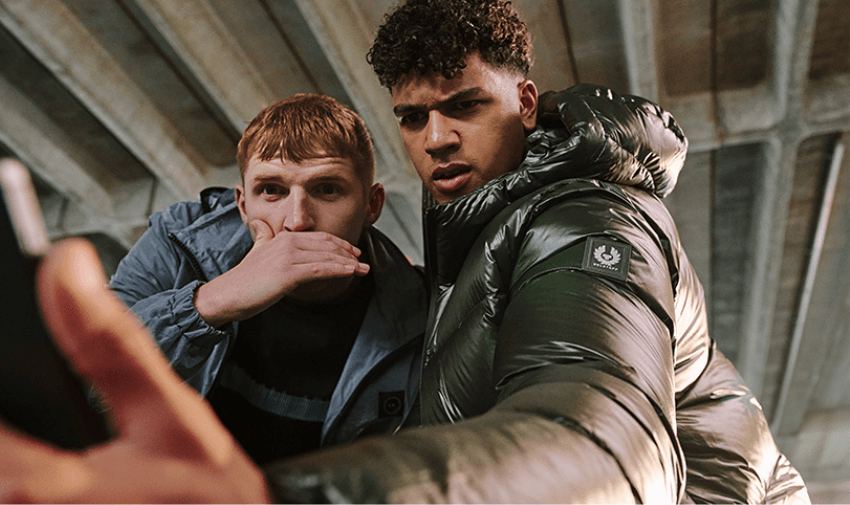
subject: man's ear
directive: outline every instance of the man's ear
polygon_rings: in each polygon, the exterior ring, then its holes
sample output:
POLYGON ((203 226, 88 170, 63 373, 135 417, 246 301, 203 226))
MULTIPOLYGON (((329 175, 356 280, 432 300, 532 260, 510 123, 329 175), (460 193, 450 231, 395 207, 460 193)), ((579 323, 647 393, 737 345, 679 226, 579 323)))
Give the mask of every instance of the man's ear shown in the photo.
POLYGON ((364 223, 364 228, 372 225, 377 221, 381 214, 386 197, 384 188, 380 183, 376 183, 370 188, 368 196, 366 221, 364 223))
POLYGON ((538 102, 538 92, 533 81, 527 79, 518 84, 518 89, 520 101, 520 110, 523 126, 528 133, 536 127, 538 102))
POLYGON ((237 206, 241 217, 244 224, 248 227, 247 215, 245 205, 245 192, 244 188, 242 184, 237 184, 234 189, 237 206))

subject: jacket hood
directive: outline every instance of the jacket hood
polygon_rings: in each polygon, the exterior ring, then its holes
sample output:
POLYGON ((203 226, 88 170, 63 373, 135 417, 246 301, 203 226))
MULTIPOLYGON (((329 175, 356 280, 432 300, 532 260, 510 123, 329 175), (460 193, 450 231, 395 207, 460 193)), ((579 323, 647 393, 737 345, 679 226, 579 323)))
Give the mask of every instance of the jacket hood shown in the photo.
POLYGON ((688 142, 672 115, 656 105, 641 98, 627 95, 621 96, 608 89, 593 85, 579 85, 560 92, 546 92, 539 98, 538 127, 528 138, 528 151, 524 162, 518 169, 546 173, 543 177, 591 179, 637 187, 663 198, 673 191, 686 156, 688 142))
POLYGON ((222 208, 236 201, 234 188, 214 187, 208 187, 210 188, 203 189, 200 194, 200 199, 204 212, 208 213, 222 208))

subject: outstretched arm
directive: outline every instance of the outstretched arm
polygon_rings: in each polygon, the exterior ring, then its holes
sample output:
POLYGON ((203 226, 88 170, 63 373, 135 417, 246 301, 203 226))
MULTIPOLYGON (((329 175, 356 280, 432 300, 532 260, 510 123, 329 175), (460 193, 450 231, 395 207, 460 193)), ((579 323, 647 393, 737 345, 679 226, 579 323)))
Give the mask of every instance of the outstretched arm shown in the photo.
MULTIPOLYGON (((672 357, 668 330, 642 302, 628 292, 619 292, 588 276, 559 271, 540 277, 516 294, 507 308, 496 346, 494 377, 505 377, 499 402, 485 413, 450 424, 402 431, 391 437, 374 438, 280 462, 265 468, 272 493, 280 499, 303 502, 334 500, 341 502, 460 502, 675 503, 681 491, 684 470, 671 426, 673 394, 672 383, 672 357), (603 321, 601 310, 580 317, 576 309, 583 305, 603 308, 602 301, 615 303, 622 316, 603 321)), ((470 368, 443 353, 437 366, 462 373, 470 368)))
POLYGON ((70 240, 57 245, 45 259, 39 271, 39 297, 47 325, 78 371, 92 380, 107 402, 117 433, 115 440, 79 453, 60 450, 25 436, 8 427, 0 427, 0 502, 114 502, 264 502, 268 499, 262 474, 243 453, 200 396, 173 373, 141 324, 118 299, 104 288, 106 280, 92 245, 79 240, 70 240))

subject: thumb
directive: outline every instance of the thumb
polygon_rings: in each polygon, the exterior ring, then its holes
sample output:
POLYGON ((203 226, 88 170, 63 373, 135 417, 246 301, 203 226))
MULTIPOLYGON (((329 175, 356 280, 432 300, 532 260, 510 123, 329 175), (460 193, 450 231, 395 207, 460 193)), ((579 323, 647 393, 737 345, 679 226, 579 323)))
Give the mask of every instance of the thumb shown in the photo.
POLYGON ((271 227, 264 221, 259 219, 255 219, 249 223, 249 228, 255 244, 258 244, 272 239, 275 235, 271 227))
POLYGON ((107 281, 97 254, 92 245, 82 239, 69 239, 58 244, 46 256, 39 268, 38 277, 39 298, 44 318, 54 337, 77 370, 92 381, 107 402, 120 436, 153 452, 192 459, 207 458, 218 460, 225 458, 228 436, 207 404, 174 373, 143 325, 115 295, 106 288, 107 281))

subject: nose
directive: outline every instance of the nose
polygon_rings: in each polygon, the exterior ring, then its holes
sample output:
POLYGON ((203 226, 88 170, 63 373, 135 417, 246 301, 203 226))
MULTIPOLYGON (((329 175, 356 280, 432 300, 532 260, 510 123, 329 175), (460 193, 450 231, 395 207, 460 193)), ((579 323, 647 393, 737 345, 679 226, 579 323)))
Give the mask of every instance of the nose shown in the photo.
POLYGON ((292 188, 286 198, 286 214, 283 225, 285 230, 294 232, 299 231, 311 231, 315 225, 315 221, 313 217, 311 201, 307 192, 301 188, 292 188))
POLYGON ((425 151, 431 156, 436 157, 456 151, 459 147, 460 143, 460 138, 458 132, 453 128, 453 124, 452 120, 436 110, 431 110, 429 115, 425 130, 425 151))

